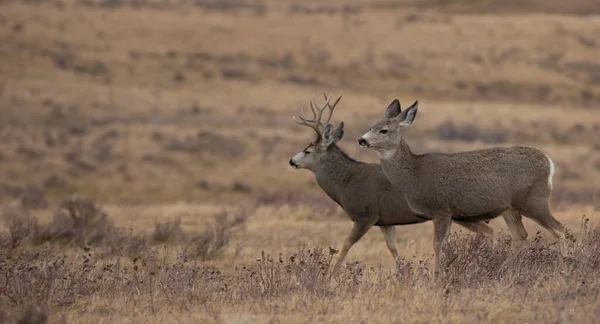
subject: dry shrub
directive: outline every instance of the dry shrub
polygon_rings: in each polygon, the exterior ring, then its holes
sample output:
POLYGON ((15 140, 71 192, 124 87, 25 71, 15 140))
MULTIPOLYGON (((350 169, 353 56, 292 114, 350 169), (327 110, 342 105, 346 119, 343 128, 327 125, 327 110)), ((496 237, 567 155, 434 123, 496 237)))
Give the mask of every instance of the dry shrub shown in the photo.
MULTIPOLYGON (((0 260, 0 308, 8 310, 8 314, 17 317, 18 313, 30 307, 45 309, 62 308, 72 305, 83 299, 90 300, 102 300, 113 302, 120 300, 135 304, 149 305, 153 313, 157 308, 188 307, 193 304, 202 304, 216 299, 224 284, 220 271, 199 264, 180 261, 174 263, 169 261, 168 254, 160 258, 158 252, 154 250, 134 258, 117 258, 105 259, 91 250, 75 258, 67 256, 54 248, 49 246, 37 249, 33 257, 28 254, 18 254, 9 259, 0 260)), ((31 318, 38 316, 31 312, 31 318)))
POLYGON ((320 247, 307 248, 303 247, 288 257, 284 257, 281 253, 276 259, 263 251, 255 264, 243 266, 239 269, 242 280, 239 287, 241 298, 250 300, 258 298, 274 299, 287 297, 293 294, 299 294, 320 297, 324 297, 356 291, 363 285, 362 277, 364 273, 364 267, 358 262, 344 265, 332 276, 330 272, 335 251, 330 249, 328 254, 320 247))
POLYGON ((443 263, 446 267, 445 278, 451 285, 467 286, 480 283, 481 280, 491 280, 497 278, 498 270, 506 259, 510 246, 506 239, 505 235, 498 236, 498 243, 496 248, 492 250, 490 240, 486 237, 482 235, 470 235, 452 233, 449 238, 443 249, 443 263))
POLYGON ((214 259, 220 255, 229 242, 231 235, 245 223, 249 215, 248 209, 242 209, 236 212, 223 211, 215 217, 215 224, 206 230, 196 235, 192 235, 188 243, 183 250, 182 255, 185 259, 193 259, 198 258, 202 260, 209 260, 214 259))
POLYGON ((162 243, 168 242, 183 237, 183 231, 181 228, 181 218, 176 218, 176 219, 164 222, 156 222, 155 227, 152 237, 153 241, 157 242, 162 243))
POLYGON ((101 256, 127 256, 131 258, 134 258, 144 254, 149 250, 149 243, 147 239, 143 234, 135 233, 131 230, 127 230, 116 228, 102 242, 97 248, 99 251, 101 256))
POLYGON ((13 249, 17 248, 20 244, 32 234, 34 233, 37 227, 37 221, 26 209, 16 208, 9 208, 3 212, 3 220, 8 224, 10 239, 9 237, 10 244, 10 248, 13 249))
POLYGON ((41 224, 25 209, 16 207, 7 209, 3 212, 3 217, 8 226, 9 232, 8 237, 0 237, 3 247, 8 247, 7 251, 12 250, 27 243, 37 246, 47 242, 67 247, 72 246, 83 248, 91 246, 102 248, 102 253, 109 255, 125 254, 130 255, 137 255, 147 247, 148 242, 142 235, 126 231, 115 227, 101 207, 92 200, 81 198, 71 198, 63 201, 54 213, 52 221, 47 224, 41 224))
POLYGON ((431 280, 429 263, 425 260, 411 260, 401 256, 401 257, 396 260, 396 269, 395 276, 398 282, 398 283, 413 286, 417 283, 422 281, 426 281, 431 280))
POLYGON ((107 214, 93 200, 82 198, 71 198, 63 201, 54 214, 52 222, 45 227, 40 229, 36 234, 35 240, 38 244, 47 241, 56 241, 67 245, 74 244, 81 247, 92 245, 97 245, 108 239, 115 229, 112 223, 108 218, 107 214))
POLYGON ((7 251, 11 251, 27 240, 35 246, 48 242, 67 247, 77 247, 87 249, 93 247, 103 256, 126 255, 132 257, 138 256, 147 251, 151 243, 159 243, 174 242, 184 246, 181 256, 187 259, 196 259, 207 260, 217 258, 227 246, 233 233, 242 227, 254 207, 241 208, 237 211, 223 211, 215 217, 215 224, 201 233, 186 233, 181 227, 180 219, 157 223, 149 239, 141 233, 137 233, 114 226, 103 209, 93 200, 82 198, 71 198, 63 201, 57 209, 50 224, 41 225, 26 209, 14 208, 5 210, 3 216, 8 225, 9 235, 0 236, 0 246, 5 247, 7 251))
POLYGON ((262 297, 275 298, 279 298, 298 291, 306 291, 320 295, 324 295, 331 292, 328 277, 328 272, 332 259, 330 256, 326 256, 320 248, 308 249, 302 249, 288 258, 284 258, 280 254, 277 261, 263 251, 260 258, 256 260, 256 264, 242 267, 242 275, 245 272, 246 279, 242 287, 243 295, 249 298, 258 298, 262 297))
POLYGON ((563 276, 568 274, 571 278, 590 278, 590 273, 596 273, 600 267, 600 228, 589 229, 588 225, 589 219, 585 218, 582 223, 581 238, 578 243, 569 233, 564 248, 568 253, 567 258, 561 255, 559 242, 549 242, 542 237, 542 232, 538 231, 532 241, 528 243, 515 254, 511 254, 510 238, 507 234, 499 235, 496 246, 492 248, 490 240, 482 235, 460 235, 456 233, 452 234, 444 248, 446 269, 444 281, 450 285, 462 288, 475 287, 497 283, 508 285, 517 284, 522 288, 531 289, 550 278, 563 276))

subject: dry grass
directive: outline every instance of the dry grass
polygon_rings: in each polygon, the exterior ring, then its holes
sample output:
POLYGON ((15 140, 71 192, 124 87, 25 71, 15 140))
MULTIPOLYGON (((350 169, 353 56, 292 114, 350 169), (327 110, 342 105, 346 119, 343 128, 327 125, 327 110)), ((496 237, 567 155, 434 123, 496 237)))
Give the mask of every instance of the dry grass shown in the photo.
MULTIPOLYGON (((396 1, 332 0, 310 3, 295 1, 161 1, 97 0, 25 1, 0 1, 0 206, 4 222, 0 227, 0 322, 39 323, 45 322, 292 322, 598 322, 598 226, 600 163, 600 77, 598 5, 593 0, 505 1, 396 1), (348 266, 330 280, 327 276, 334 250, 340 248, 352 225, 343 212, 321 191, 310 172, 291 169, 286 161, 309 143, 313 135, 292 123, 291 116, 314 95, 328 90, 344 96, 333 122, 345 121, 347 130, 339 145, 355 159, 377 162, 375 153, 357 147, 356 140, 397 96, 405 106, 417 98, 421 104, 418 123, 407 136, 415 152, 449 152, 501 145, 529 144, 547 151, 556 163, 553 202, 554 215, 576 233, 569 258, 561 261, 549 235, 526 219, 531 243, 514 258, 509 259, 507 235, 500 236, 496 249, 481 238, 455 231, 446 250, 447 276, 437 283, 429 277, 432 227, 429 223, 397 228, 401 262, 396 267, 379 232, 372 229, 348 254, 348 266), (591 220, 583 228, 582 215, 591 220)), ((496 230, 507 230, 500 219, 491 222, 496 230)))
POLYGON ((445 248, 446 274, 438 281, 431 278, 430 261, 407 256, 399 261, 395 269, 382 266, 369 266, 357 261, 350 263, 330 278, 329 273, 335 251, 314 247, 301 247, 274 254, 263 252, 233 267, 211 264, 190 258, 186 247, 163 247, 146 245, 134 255, 121 252, 106 254, 105 249, 118 251, 120 246, 110 248, 115 242, 107 240, 86 249, 73 250, 56 243, 15 249, 10 242, 10 238, 3 236, 0 291, 4 319, 41 317, 72 322, 139 320, 192 322, 199 320, 218 322, 233 320, 304 322, 309 318, 329 321, 410 322, 454 322, 477 321, 507 323, 517 321, 551 321, 561 320, 593 323, 597 320, 600 285, 597 274, 600 264, 600 230, 590 227, 587 218, 582 220, 577 236, 568 245, 568 257, 562 258, 556 246, 538 234, 516 255, 510 255, 510 240, 506 234, 500 235, 494 248, 486 237, 454 233, 445 248), (404 305, 401 310, 393 305, 404 305))

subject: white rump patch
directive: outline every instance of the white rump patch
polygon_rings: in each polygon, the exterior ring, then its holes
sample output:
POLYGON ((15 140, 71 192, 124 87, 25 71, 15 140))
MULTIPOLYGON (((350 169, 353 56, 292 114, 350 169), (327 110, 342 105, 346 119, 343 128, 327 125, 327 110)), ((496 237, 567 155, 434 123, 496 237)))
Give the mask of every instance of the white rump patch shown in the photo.
POLYGON ((553 162, 551 158, 547 155, 546 156, 547 158, 549 163, 549 167, 550 169, 548 179, 548 183, 552 189, 552 179, 555 171, 555 167, 553 162))

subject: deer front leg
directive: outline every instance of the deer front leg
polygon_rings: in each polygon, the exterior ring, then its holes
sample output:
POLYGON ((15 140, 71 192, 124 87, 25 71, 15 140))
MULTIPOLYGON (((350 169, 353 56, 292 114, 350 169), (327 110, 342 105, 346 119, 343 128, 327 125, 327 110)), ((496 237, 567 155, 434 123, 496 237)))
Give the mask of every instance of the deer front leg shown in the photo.
POLYGON ((451 215, 440 215, 433 218, 434 228, 434 237, 433 241, 434 253, 434 274, 437 278, 439 276, 440 264, 440 257, 441 249, 443 245, 446 241, 450 232, 451 224, 452 222, 451 215))
POLYGON ((350 248, 373 226, 373 224, 355 223, 350 234, 347 238, 342 249, 339 256, 332 269, 331 274, 332 275, 335 273, 345 258, 350 248))
POLYGON ((396 239, 396 230, 394 226, 380 226, 380 228, 384 236, 386 243, 387 246, 393 257, 396 262, 400 256, 397 248, 396 239))

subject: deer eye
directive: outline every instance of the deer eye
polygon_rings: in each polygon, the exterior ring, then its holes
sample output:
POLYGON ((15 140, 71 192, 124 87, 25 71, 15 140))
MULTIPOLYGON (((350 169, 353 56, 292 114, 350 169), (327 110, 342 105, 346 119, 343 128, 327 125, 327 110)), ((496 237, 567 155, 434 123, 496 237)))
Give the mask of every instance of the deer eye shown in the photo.
POLYGON ((387 129, 383 129, 378 132, 381 134, 385 134, 389 131, 387 129))
POLYGON ((311 154, 311 151, 305 151, 304 154, 309 155, 307 154, 311 154))

